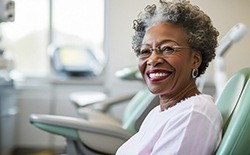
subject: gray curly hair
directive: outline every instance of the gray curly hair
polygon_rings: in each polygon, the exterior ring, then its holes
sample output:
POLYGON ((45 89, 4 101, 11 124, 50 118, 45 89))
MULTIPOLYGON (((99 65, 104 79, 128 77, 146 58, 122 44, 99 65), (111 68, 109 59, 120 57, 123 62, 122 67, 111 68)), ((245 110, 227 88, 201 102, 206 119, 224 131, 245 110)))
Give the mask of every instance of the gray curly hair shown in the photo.
POLYGON ((186 38, 192 50, 200 51, 202 56, 202 63, 198 69, 199 73, 198 76, 204 73, 210 62, 215 56, 215 49, 218 43, 217 40, 219 33, 213 25, 211 20, 209 16, 205 14, 202 10, 200 10, 198 6, 192 5, 189 1, 183 0, 168 2, 161 0, 159 2, 159 6, 154 5, 156 4, 146 6, 143 12, 138 15, 138 18, 133 21, 133 28, 135 31, 132 42, 132 47, 136 53, 137 53, 141 46, 143 38, 147 29, 154 25, 155 23, 164 22, 168 22, 177 25, 181 26, 185 29, 186 33, 186 38))

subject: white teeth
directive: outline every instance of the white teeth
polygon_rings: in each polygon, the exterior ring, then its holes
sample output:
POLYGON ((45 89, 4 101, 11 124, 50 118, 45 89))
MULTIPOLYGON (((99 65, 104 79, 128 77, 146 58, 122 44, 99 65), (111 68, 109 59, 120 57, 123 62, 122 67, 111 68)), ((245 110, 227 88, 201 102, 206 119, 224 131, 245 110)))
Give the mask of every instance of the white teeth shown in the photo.
POLYGON ((164 77, 168 75, 167 73, 150 73, 149 76, 151 78, 155 78, 164 77))

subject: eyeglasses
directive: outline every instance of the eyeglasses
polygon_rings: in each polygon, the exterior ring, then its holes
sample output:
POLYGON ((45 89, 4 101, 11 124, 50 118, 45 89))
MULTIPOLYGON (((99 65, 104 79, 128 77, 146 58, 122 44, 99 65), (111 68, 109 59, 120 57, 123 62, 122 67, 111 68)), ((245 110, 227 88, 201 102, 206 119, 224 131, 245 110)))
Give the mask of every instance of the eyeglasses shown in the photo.
POLYGON ((155 51, 159 54, 165 56, 171 55, 173 53, 182 49, 188 49, 191 47, 183 46, 177 46, 161 45, 163 46, 159 46, 155 48, 147 48, 141 49, 137 51, 136 52, 137 57, 141 59, 147 58, 151 56, 152 52, 155 51))

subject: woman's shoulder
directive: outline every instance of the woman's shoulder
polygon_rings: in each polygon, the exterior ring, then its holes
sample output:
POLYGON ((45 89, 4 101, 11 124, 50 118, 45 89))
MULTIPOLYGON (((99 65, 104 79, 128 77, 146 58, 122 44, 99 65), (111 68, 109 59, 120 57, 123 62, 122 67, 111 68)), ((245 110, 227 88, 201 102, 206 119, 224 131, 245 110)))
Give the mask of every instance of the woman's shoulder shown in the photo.
POLYGON ((211 107, 209 108, 216 107, 214 100, 214 98, 210 95, 204 94, 200 94, 198 95, 197 95, 187 98, 183 100, 178 103, 178 106, 185 108, 189 108, 194 110, 198 110, 200 108, 211 107))
POLYGON ((211 95, 203 94, 199 94, 186 99, 182 101, 172 108, 173 112, 176 113, 184 114, 189 115, 193 113, 198 113, 196 114, 202 115, 209 118, 209 119, 218 118, 222 118, 221 115, 221 114, 218 108, 215 104, 213 97, 211 95))
POLYGON ((197 111, 201 111, 203 112, 208 110, 208 111, 212 110, 210 111, 215 111, 219 112, 217 106, 215 104, 214 99, 211 95, 203 94, 199 94, 201 95, 197 95, 189 99, 191 100, 186 102, 190 102, 187 104, 190 104, 193 110, 197 111))
POLYGON ((195 113, 202 116, 207 118, 208 119, 213 122, 217 121, 222 122, 222 117, 220 112, 214 101, 213 97, 210 95, 205 94, 201 94, 191 98, 190 99, 189 101, 188 99, 186 104, 189 106, 187 108, 189 109, 188 112, 193 113, 195 113))
POLYGON ((160 106, 159 105, 154 108, 150 111, 149 115, 158 115, 162 113, 165 113, 165 115, 171 113, 175 113, 179 111, 185 112, 192 111, 204 111, 204 109, 208 109, 215 110, 217 109, 216 105, 215 105, 213 97, 210 95, 204 94, 201 94, 197 95, 184 99, 178 103, 174 106, 167 109, 163 111, 160 110, 160 106))
POLYGON ((151 119, 155 121, 155 118, 158 117, 167 120, 170 118, 177 118, 181 116, 189 116, 193 114, 191 113, 195 113, 199 115, 203 115, 204 117, 208 117, 208 119, 211 119, 222 118, 221 114, 219 110, 215 104, 213 97, 210 95, 204 94, 200 94, 185 99, 181 101, 177 104, 174 106, 167 109, 163 111, 160 110, 160 106, 157 106, 151 110, 147 117, 150 121, 151 119))

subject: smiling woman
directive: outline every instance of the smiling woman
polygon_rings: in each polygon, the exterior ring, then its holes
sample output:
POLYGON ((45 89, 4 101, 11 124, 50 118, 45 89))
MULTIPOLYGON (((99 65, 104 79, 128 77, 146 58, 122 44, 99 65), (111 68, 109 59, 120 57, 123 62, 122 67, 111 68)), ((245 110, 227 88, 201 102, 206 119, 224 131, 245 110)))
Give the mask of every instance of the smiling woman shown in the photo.
POLYGON ((159 106, 155 107, 148 115, 143 122, 139 131, 118 149, 117 155, 126 155, 130 154, 137 155, 141 154, 146 155, 156 155, 160 154, 175 155, 184 155, 188 154, 197 155, 204 155, 213 154, 221 141, 221 137, 222 117, 211 96, 202 93, 197 89, 196 82, 196 78, 204 73, 209 63, 215 57, 215 48, 217 45, 217 40, 218 32, 207 15, 196 6, 185 0, 173 0, 172 2, 160 0, 159 4, 148 5, 138 16, 134 23, 134 27, 135 32, 132 43, 134 51, 138 57, 138 68, 149 90, 154 94, 159 96, 160 100, 159 106))

